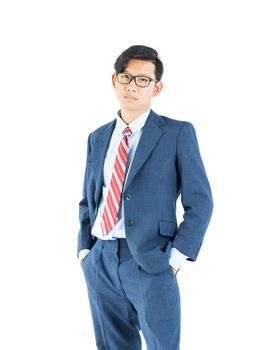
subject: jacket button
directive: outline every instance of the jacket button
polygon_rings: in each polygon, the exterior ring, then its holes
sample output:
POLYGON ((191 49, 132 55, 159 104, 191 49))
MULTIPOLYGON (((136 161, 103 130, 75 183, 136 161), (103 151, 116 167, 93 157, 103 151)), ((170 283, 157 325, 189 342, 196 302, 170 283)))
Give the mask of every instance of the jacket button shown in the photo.
POLYGON ((129 201, 131 199, 131 195, 129 194, 128 193, 125 197, 125 199, 129 201))
POLYGON ((132 226, 134 223, 134 221, 132 220, 127 220, 126 223, 127 226, 132 226))

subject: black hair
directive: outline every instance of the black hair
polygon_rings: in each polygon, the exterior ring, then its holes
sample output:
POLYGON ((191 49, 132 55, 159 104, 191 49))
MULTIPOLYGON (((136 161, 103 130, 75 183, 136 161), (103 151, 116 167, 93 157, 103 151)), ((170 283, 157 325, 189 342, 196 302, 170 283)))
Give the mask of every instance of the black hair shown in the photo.
POLYGON ((121 73, 123 73, 127 65, 130 60, 137 59, 147 61, 151 61, 155 66, 155 77, 157 81, 160 81, 162 77, 164 69, 163 64, 160 59, 157 51, 153 48, 141 45, 134 45, 129 47, 129 48, 122 52, 116 60, 114 66, 116 74, 121 73))

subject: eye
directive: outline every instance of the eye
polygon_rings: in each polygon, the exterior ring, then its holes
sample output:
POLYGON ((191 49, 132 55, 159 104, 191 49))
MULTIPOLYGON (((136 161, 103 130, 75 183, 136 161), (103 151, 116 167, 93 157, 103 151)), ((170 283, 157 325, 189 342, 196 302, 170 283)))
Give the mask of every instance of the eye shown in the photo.
POLYGON ((148 83, 149 82, 149 78, 143 76, 139 76, 138 78, 139 82, 144 83, 148 83))
POLYGON ((124 81, 128 81, 132 78, 131 77, 129 74, 125 73, 120 73, 119 76, 120 79, 124 81))

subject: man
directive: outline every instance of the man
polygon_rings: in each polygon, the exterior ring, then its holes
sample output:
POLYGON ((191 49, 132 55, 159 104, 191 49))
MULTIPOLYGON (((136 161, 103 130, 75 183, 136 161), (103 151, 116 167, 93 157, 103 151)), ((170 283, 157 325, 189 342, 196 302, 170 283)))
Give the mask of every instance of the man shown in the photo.
POLYGON ((161 80, 163 72, 163 65, 155 50, 146 46, 136 45, 128 48, 116 60, 112 81, 120 106, 120 110, 115 120, 99 128, 90 134, 88 141, 88 153, 83 193, 83 198, 80 203, 80 229, 78 241, 78 253, 86 280, 97 346, 100 350, 141 350, 140 328, 144 336, 148 350, 178 350, 180 341, 180 303, 178 286, 175 276, 181 265, 186 259, 196 261, 212 212, 212 198, 209 184, 200 154, 194 129, 191 124, 160 116, 150 109, 151 100, 161 92, 163 86, 161 80), (183 220, 178 227, 176 216, 176 201, 180 195, 184 211, 183 220))

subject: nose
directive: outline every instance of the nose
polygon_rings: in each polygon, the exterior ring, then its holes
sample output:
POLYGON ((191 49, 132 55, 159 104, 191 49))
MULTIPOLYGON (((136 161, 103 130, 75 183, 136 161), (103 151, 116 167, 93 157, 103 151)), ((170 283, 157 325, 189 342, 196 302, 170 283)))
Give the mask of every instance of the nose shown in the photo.
POLYGON ((131 91, 136 92, 136 85, 134 79, 132 79, 130 83, 127 84, 127 91, 131 91))

